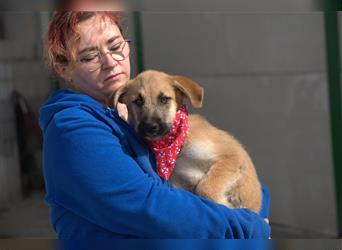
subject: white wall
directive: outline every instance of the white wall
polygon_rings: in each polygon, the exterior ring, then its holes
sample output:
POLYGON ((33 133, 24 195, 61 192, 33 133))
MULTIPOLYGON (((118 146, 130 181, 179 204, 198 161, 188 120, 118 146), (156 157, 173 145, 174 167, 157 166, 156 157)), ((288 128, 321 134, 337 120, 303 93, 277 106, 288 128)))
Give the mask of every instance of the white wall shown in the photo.
POLYGON ((16 129, 14 107, 11 98, 12 91, 16 90, 26 97, 29 103, 36 111, 41 104, 46 98, 52 88, 52 84, 48 77, 41 60, 41 38, 42 30, 41 15, 37 12, 4 12, 1 13, 5 26, 5 39, 0 40, 0 141, 0 208, 9 206, 12 201, 21 197, 20 180, 20 171, 16 129))
POLYGON ((260 177, 268 187, 271 194, 271 222, 300 229, 331 235, 336 235, 336 214, 330 133, 328 99, 325 60, 324 25, 322 13, 274 13, 200 12, 190 13, 177 11, 172 13, 148 12, 143 13, 143 25, 145 64, 145 69, 157 69, 173 74, 186 75, 196 80, 205 87, 205 101, 202 113, 217 127, 230 131, 244 144, 254 160, 260 177))

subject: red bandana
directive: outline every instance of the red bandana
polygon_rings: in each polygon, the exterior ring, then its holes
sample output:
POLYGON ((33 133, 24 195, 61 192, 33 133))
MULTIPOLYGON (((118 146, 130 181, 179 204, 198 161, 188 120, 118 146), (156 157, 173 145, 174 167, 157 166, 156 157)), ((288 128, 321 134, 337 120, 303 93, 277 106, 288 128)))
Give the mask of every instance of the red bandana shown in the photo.
POLYGON ((182 147, 182 145, 187 134, 189 128, 188 121, 187 109, 185 105, 182 105, 177 112, 170 131, 169 133, 162 138, 158 140, 146 140, 151 147, 155 155, 157 163, 157 171, 160 177, 164 179, 164 180, 168 180, 171 175, 182 147))

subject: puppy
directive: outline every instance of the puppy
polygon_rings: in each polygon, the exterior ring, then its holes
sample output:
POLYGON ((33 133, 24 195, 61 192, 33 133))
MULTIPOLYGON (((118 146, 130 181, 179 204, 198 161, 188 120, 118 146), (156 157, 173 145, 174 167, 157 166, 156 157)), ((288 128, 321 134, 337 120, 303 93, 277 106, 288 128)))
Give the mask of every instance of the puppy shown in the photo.
MULTIPOLYGON (((171 184, 175 187, 184 189, 217 202, 231 208, 248 208, 255 212, 259 212, 261 208, 261 189, 254 166, 250 157, 241 144, 230 134, 216 128, 199 115, 188 115, 188 122, 189 129, 186 135, 174 169, 170 178, 171 184)), ((189 99, 192 106, 199 109, 202 105, 203 97, 203 88, 191 79, 180 76, 173 76, 157 71, 145 71, 119 89, 112 98, 114 107, 124 102, 128 110, 128 121, 134 127, 135 131, 146 139, 153 142, 159 140, 167 135, 171 129, 176 115, 182 105, 184 99, 189 99)))

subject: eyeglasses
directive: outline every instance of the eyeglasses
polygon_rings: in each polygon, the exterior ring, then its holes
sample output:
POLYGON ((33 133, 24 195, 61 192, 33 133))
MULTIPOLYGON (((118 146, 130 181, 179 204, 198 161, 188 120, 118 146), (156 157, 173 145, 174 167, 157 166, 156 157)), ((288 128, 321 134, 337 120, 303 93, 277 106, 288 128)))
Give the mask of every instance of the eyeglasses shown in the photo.
POLYGON ((130 52, 130 48, 129 44, 132 42, 129 40, 124 40, 120 42, 115 44, 110 47, 108 52, 103 53, 97 50, 93 51, 90 52, 83 56, 79 59, 79 62, 86 67, 90 71, 95 71, 99 69, 103 65, 104 61, 103 62, 104 57, 108 54, 116 61, 122 61, 127 58, 130 52))

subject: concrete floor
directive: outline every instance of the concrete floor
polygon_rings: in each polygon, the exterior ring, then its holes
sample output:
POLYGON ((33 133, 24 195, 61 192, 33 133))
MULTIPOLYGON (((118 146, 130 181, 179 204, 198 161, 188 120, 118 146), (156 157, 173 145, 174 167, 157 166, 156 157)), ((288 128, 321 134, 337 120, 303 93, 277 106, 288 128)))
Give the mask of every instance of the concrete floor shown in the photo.
POLYGON ((0 238, 4 239, 5 238, 55 238, 55 235, 49 221, 49 211, 47 206, 44 202, 44 191, 32 193, 32 194, 29 198, 21 199, 14 203, 10 209, 0 210, 0 238))
MULTIPOLYGON (((37 238, 54 239, 56 237, 49 220, 49 211, 47 206, 44 202, 44 191, 32 193, 31 198, 22 199, 13 204, 12 208, 5 210, 0 210, 0 239, 9 238, 37 238)), ((272 239, 312 239, 316 238, 325 239, 334 238, 334 235, 325 235, 315 232, 302 230, 274 223, 271 222, 272 232, 272 239)))

